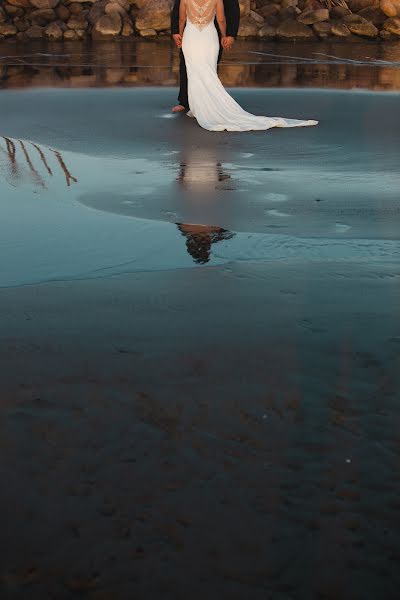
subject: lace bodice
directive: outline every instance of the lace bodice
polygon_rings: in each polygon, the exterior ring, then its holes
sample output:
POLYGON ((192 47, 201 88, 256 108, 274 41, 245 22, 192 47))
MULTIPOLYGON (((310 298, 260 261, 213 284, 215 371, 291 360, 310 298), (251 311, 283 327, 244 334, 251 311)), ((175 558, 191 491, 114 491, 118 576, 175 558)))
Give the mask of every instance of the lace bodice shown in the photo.
POLYGON ((191 23, 196 26, 200 30, 207 26, 210 22, 214 20, 216 14, 216 10, 217 0, 184 0, 186 4, 187 15, 191 23))

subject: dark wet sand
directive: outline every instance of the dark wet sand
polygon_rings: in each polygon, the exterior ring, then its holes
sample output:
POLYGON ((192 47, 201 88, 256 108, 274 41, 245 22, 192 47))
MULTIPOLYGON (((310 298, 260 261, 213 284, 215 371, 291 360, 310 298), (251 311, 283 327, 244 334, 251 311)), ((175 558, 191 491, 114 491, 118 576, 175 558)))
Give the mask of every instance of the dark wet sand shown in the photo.
POLYGON ((333 264, 326 266, 264 264, 122 277, 90 282, 58 283, 1 291, 0 310, 3 317, 1 355, 2 537, 2 598, 71 598, 83 593, 89 598, 302 598, 355 599, 398 598, 399 440, 399 273, 365 274, 333 264))
MULTIPOLYGON (((309 250, 330 217, 318 215, 288 192, 287 203, 266 204, 266 209, 287 210, 296 225, 270 246, 270 230, 256 227, 258 220, 238 211, 235 237, 216 243, 207 267, 181 262, 179 251, 190 261, 182 231, 156 211, 165 191, 163 177, 174 187, 182 162, 165 154, 184 150, 189 135, 193 145, 205 148, 205 134, 190 120, 156 119, 172 98, 172 90, 146 92, 145 113, 125 119, 132 95, 97 91, 93 95, 33 94, 1 96, 1 134, 32 141, 49 157, 49 147, 59 150, 71 172, 79 157, 98 178, 81 179, 67 187, 63 171, 46 177, 47 191, 31 176, 14 177, 3 161, 1 247, 8 257, 1 278, 0 468, 2 487, 0 498, 0 599, 154 599, 397 600, 399 587, 400 436, 399 424, 400 282, 395 181, 389 177, 397 158, 397 116, 391 110, 398 96, 358 96, 330 96, 278 93, 275 97, 242 91, 240 96, 253 110, 268 105, 301 117, 318 111, 321 127, 304 130, 212 137, 216 163, 229 161, 228 172, 247 151, 267 194, 271 190, 265 164, 291 177, 302 166, 320 191, 324 189, 324 172, 348 182, 356 176, 369 202, 346 196, 346 186, 338 184, 338 195, 327 203, 347 217, 346 201, 353 204, 347 232, 333 230, 317 250, 309 250), (149 162, 148 181, 155 162, 163 175, 154 178, 150 207, 140 215, 116 210, 112 192, 108 203, 88 208, 81 187, 100 193, 108 160, 111 184, 118 190, 133 183, 113 179, 111 166, 134 158, 149 162), (129 273, 107 276, 107 270, 82 276, 82 265, 96 257, 96 236, 111 253, 109 274, 118 272, 120 253, 113 227, 120 223, 122 240, 139 236, 143 220, 147 219, 144 251, 129 273), (170 257, 165 236, 173 228, 180 247, 170 257), (77 224, 69 215, 85 218, 86 240, 77 224), (371 183, 382 182, 382 194, 373 197, 371 183), (363 234, 379 216, 374 238, 363 234), (377 116, 360 141, 362 126, 377 116), (167 254, 163 269, 152 259, 167 254), (91 99, 79 113, 77 99, 91 99), (237 255, 228 251, 239 239, 237 255), (52 229, 57 213, 62 227, 52 229), (101 159, 102 171, 91 159, 101 159)), ((242 205, 251 213, 252 173, 232 173, 242 205)), ((266 225, 291 219, 274 214, 263 218, 266 225)), ((227 223, 208 221, 209 226, 227 227, 227 223)), ((224 192, 216 186, 214 205, 224 192)), ((235 189, 226 191, 235 203, 235 189)), ((215 215, 209 206, 202 215, 215 215)))
POLYGON ((335 263, 325 266, 262 263, 164 273, 149 273, 88 282, 60 283, 1 291, 0 310, 3 317, 1 355, 2 536, 2 598, 73 598, 81 593, 90 598, 200 598, 397 599, 399 579, 399 417, 399 273, 389 269, 375 275, 335 263))

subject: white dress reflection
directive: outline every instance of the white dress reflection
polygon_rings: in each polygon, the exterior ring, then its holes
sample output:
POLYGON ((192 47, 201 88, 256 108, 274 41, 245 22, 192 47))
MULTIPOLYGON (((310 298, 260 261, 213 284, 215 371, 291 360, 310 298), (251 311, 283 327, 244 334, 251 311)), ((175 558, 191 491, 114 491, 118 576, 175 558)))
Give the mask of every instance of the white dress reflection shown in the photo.
MULTIPOLYGON (((230 175, 225 172, 221 162, 217 161, 213 152, 206 148, 198 149, 191 148, 181 160, 178 181, 179 185, 185 193, 184 198, 186 203, 190 203, 192 210, 197 207, 200 212, 205 205, 211 205, 220 199, 214 194, 225 182, 229 183, 230 175)), ((186 248, 196 264, 205 264, 209 262, 211 257, 213 244, 234 238, 234 233, 219 226, 199 223, 177 223, 178 230, 186 239, 186 248)))
POLYGON ((219 188, 218 183, 230 179, 230 175, 224 172, 222 165, 212 154, 207 148, 201 149, 193 149, 184 157, 180 165, 180 170, 179 181, 183 188, 189 189, 194 193, 204 193, 203 201, 207 201, 210 196, 209 192, 213 189, 219 188))

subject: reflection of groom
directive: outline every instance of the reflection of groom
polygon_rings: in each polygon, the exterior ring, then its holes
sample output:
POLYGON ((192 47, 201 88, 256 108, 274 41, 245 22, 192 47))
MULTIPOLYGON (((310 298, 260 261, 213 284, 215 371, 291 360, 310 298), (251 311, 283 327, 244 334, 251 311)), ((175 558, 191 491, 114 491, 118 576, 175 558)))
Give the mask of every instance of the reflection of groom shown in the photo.
MULTIPOLYGON (((225 13, 227 30, 226 29, 227 42, 226 50, 230 50, 237 35, 239 27, 240 17, 240 9, 238 0, 224 0, 225 13)), ((173 108, 173 112, 181 112, 189 109, 187 73, 186 69, 185 60, 181 49, 180 52, 180 89, 178 99, 179 104, 173 108)), ((181 36, 179 34, 179 14, 180 0, 175 0, 171 17, 171 33, 176 44, 180 49, 182 42, 181 36)), ((221 37, 217 22, 215 22, 219 37, 221 37)), ((222 53, 222 46, 218 58, 219 63, 222 53)))

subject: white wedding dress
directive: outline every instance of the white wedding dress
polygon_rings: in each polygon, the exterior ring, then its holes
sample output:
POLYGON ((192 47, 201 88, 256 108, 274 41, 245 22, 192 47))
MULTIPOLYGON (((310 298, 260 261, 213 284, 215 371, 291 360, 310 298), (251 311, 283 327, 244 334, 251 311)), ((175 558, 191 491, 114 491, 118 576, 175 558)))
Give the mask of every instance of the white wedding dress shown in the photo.
POLYGON ((183 35, 182 50, 184 54, 186 64, 188 79, 189 116, 195 117, 200 126, 210 131, 236 131, 265 130, 275 127, 296 127, 316 125, 319 121, 311 120, 299 120, 276 117, 255 116, 245 111, 227 92, 223 86, 217 74, 217 64, 220 45, 218 34, 214 22, 216 11, 217 0, 180 0, 186 4, 187 20, 183 35))

